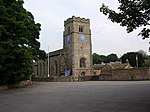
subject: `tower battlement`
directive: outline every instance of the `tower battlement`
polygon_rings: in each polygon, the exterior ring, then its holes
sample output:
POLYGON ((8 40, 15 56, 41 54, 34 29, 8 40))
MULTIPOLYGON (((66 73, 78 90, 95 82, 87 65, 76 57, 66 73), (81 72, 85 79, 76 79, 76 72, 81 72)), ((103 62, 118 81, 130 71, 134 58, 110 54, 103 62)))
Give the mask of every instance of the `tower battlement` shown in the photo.
POLYGON ((65 21, 64 20, 64 25, 65 25, 71 22, 80 22, 89 24, 90 22, 90 20, 88 19, 78 17, 72 16, 73 17, 69 18, 65 21))

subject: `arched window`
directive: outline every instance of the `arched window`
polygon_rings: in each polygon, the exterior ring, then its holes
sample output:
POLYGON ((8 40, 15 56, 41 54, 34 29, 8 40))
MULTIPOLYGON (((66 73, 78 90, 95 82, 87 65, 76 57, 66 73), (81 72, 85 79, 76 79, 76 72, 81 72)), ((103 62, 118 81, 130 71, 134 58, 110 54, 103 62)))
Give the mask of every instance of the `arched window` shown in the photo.
POLYGON ((50 70, 50 73, 53 77, 54 73, 54 67, 52 66, 50 70))
POLYGON ((55 62, 55 75, 57 75, 58 71, 58 65, 56 60, 55 62))
POLYGON ((85 28, 83 26, 79 26, 79 32, 83 32, 83 28, 85 28))
POLYGON ((43 74, 45 77, 45 63, 43 63, 43 74))
POLYGON ((80 67, 82 68, 86 68, 86 59, 85 58, 81 58, 80 61, 80 67))

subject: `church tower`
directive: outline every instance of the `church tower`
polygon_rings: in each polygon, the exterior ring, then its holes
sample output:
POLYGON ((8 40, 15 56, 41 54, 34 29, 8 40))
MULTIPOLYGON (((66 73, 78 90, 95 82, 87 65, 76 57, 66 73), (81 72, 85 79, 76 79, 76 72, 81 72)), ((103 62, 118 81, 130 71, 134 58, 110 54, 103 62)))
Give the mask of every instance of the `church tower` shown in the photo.
POLYGON ((70 71, 73 76, 75 77, 79 77, 92 75, 93 71, 92 73, 92 51, 91 38, 90 21, 91 20, 83 18, 72 16, 73 17, 68 19, 64 22, 64 26, 63 43, 64 41, 63 45, 65 54, 66 68, 65 66, 66 71, 70 71))

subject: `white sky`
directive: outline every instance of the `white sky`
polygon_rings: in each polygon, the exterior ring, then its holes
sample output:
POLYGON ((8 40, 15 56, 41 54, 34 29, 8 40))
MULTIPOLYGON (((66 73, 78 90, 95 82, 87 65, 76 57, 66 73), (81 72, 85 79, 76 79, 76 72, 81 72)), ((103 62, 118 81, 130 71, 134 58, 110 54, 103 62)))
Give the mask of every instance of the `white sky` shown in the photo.
POLYGON ((89 18, 90 20, 91 29, 92 33, 92 45, 93 53, 97 53, 101 55, 107 55, 113 53, 117 54, 119 58, 124 53, 133 51, 135 52, 139 50, 143 50, 147 52, 148 50, 149 44, 149 39, 144 40, 143 41, 141 37, 137 36, 140 30, 135 31, 132 33, 127 34, 126 32, 126 28, 121 27, 118 23, 113 23, 109 20, 108 20, 106 16, 99 12, 99 9, 102 3, 104 3, 113 9, 117 9, 118 5, 119 5, 117 0, 24 0, 24 7, 33 14, 34 17, 36 22, 41 24, 41 33, 39 41, 40 41, 41 45, 41 49, 46 50, 44 51, 48 52, 48 45, 49 47, 49 51, 52 51, 57 50, 63 48, 63 40, 64 20, 65 20, 73 16, 73 15, 77 17, 80 16, 80 17, 89 18))

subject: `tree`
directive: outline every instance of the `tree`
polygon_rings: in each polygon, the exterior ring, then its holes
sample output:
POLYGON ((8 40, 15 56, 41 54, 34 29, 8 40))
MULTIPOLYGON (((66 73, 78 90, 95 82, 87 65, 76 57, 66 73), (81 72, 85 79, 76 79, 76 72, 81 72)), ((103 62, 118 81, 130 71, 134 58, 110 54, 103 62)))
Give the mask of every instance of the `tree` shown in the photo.
POLYGON ((101 64, 102 62, 106 63, 118 61, 118 58, 116 54, 109 54, 108 56, 102 55, 96 54, 98 53, 93 53, 93 64, 101 64))
POLYGON ((150 67, 150 58, 144 50, 139 50, 138 53, 141 54, 144 61, 144 63, 142 63, 142 67, 150 67))
POLYGON ((106 56, 101 57, 99 54, 95 53, 93 53, 93 64, 101 64, 99 63, 103 62, 103 59, 104 61, 106 56))
POLYGON ((113 22, 120 23, 121 26, 125 26, 128 28, 126 29, 128 33, 129 33, 138 28, 138 27, 142 27, 143 28, 139 34, 137 35, 141 35, 143 39, 148 38, 149 38, 150 30, 148 27, 150 24, 149 22, 150 18, 149 13, 150 15, 150 0, 118 0, 118 1, 120 4, 119 8, 118 6, 119 11, 118 13, 113 10, 109 9, 109 7, 103 4, 102 5, 100 9, 100 13, 101 11, 104 15, 108 15, 108 19, 109 19, 113 22))
POLYGON ((8 84, 17 83, 24 79, 30 77, 28 76, 32 74, 33 60, 35 60, 38 58, 43 58, 46 56, 44 51, 40 50, 39 51, 40 45, 38 41, 41 28, 40 30, 40 25, 39 23, 35 23, 33 15, 25 9, 23 7, 23 0, 0 0, 0 50, 0 85, 8 84))
POLYGON ((139 50, 138 53, 141 54, 143 59, 145 60, 149 58, 149 57, 145 51, 143 50, 139 50))
POLYGON ((143 62, 144 64, 144 60, 142 56, 142 55, 137 52, 129 52, 125 54, 121 57, 122 63, 126 63, 128 61, 132 67, 142 67, 143 62))
POLYGON ((119 60, 116 54, 109 54, 106 58, 107 63, 111 62, 115 62, 119 60))
POLYGON ((149 58, 145 60, 144 59, 145 63, 142 64, 142 67, 150 67, 150 58, 149 58))

